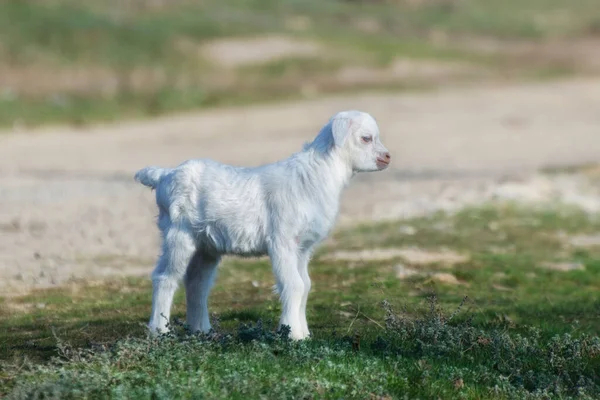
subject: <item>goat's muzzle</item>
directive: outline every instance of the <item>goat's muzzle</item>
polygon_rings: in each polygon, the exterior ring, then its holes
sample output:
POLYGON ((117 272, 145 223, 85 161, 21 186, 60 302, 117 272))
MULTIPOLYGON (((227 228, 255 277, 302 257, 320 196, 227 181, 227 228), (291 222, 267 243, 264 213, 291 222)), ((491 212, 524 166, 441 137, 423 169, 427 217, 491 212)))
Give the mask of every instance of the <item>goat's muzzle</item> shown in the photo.
POLYGON ((376 162, 379 169, 384 169, 388 167, 391 160, 391 156, 389 152, 387 152, 383 154, 376 159, 376 162))

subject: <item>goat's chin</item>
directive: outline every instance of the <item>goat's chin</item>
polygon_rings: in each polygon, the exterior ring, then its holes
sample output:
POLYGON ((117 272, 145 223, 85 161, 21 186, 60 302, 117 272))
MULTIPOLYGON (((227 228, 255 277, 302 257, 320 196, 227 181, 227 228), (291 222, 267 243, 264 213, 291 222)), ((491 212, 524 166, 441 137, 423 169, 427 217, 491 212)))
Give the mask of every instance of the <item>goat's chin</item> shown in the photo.
POLYGON ((373 172, 377 172, 387 168, 387 165, 382 167, 378 166, 380 165, 374 165, 376 166, 371 166, 367 167, 359 168, 354 169, 354 173, 373 172))

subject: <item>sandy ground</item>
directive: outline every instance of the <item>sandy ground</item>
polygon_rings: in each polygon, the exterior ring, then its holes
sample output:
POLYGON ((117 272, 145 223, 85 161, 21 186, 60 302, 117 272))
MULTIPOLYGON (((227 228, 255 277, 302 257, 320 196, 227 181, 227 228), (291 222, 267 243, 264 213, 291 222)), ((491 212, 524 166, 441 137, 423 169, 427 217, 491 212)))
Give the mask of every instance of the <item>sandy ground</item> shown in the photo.
POLYGON ((386 172, 358 175, 345 194, 340 217, 340 226, 361 221, 408 217, 442 209, 450 210, 500 197, 534 201, 559 200, 573 202, 592 211, 600 211, 600 193, 583 178, 570 176, 545 177, 535 174, 540 167, 575 165, 600 161, 600 80, 581 79, 565 82, 510 86, 490 86, 413 94, 348 96, 311 101, 208 111, 150 120, 81 128, 52 127, 34 131, 13 131, 0 134, 0 295, 13 295, 33 288, 59 285, 74 279, 96 279, 121 275, 148 275, 158 252, 158 233, 154 225, 155 208, 152 192, 132 182, 136 170, 147 165, 174 166, 186 159, 207 157, 238 165, 256 165, 284 158, 313 137, 331 114, 342 109, 361 109, 372 113, 379 120, 383 141, 393 154, 392 165, 386 172))

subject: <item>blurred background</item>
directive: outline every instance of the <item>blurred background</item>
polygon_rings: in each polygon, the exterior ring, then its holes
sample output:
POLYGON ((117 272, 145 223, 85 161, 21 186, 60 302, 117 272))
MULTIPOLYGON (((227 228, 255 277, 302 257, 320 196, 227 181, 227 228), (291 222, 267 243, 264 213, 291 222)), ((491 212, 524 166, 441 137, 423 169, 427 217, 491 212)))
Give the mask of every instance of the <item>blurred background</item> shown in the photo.
POLYGON ((50 123, 87 124, 92 122, 158 115, 174 111, 314 97, 334 93, 351 93, 368 89, 381 91, 424 90, 449 85, 526 80, 544 80, 568 76, 597 73, 600 69, 600 13, 597 0, 229 0, 104 0, 5 0, 0 3, 0 125, 20 127, 50 123))

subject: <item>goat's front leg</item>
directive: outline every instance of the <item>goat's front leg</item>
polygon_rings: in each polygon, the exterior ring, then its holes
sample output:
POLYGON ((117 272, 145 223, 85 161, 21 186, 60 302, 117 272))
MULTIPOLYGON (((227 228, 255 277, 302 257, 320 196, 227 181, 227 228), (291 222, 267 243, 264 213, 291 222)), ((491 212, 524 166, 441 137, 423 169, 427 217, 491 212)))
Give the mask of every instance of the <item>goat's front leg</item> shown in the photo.
POLYGON ((308 265, 310 260, 311 252, 310 250, 305 250, 300 253, 298 261, 298 270, 301 277, 303 281, 304 285, 303 295, 300 308, 300 322, 302 330, 304 337, 310 336, 310 332, 308 326, 306 314, 306 309, 308 297, 311 289, 311 280, 308 273, 308 265))
POLYGON ((300 312, 302 301, 304 294, 304 282, 298 270, 298 249, 296 244, 292 242, 288 243, 279 241, 274 243, 270 246, 269 253, 271 260, 276 281, 277 290, 280 296, 282 307, 282 313, 279 326, 286 325, 290 326, 290 337, 295 340, 303 339, 307 336, 303 331, 300 316, 300 312))

